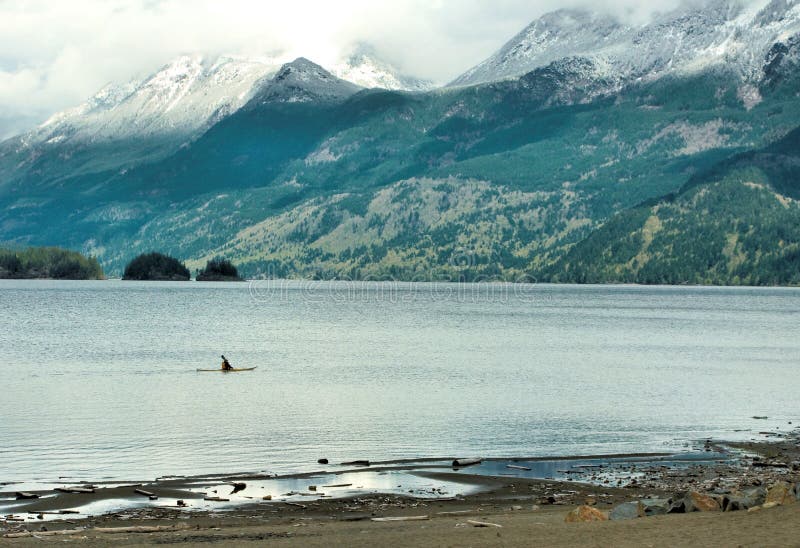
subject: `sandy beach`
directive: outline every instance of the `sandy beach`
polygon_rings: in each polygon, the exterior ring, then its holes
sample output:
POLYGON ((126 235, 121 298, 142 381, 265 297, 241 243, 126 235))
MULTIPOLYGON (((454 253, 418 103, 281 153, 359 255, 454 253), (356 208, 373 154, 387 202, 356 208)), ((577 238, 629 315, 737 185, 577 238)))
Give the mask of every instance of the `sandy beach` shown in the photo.
MULTIPOLYGON (((461 512, 462 505, 441 504, 425 510, 433 514, 428 521, 391 522, 351 521, 334 513, 319 515, 296 512, 276 519, 243 513, 227 516, 199 516, 184 520, 173 530, 156 533, 110 533, 88 530, 66 536, 1 539, 2 545, 39 546, 43 540, 58 541, 71 540, 85 546, 172 544, 199 545, 262 545, 266 542, 279 546, 615 546, 797 546, 800 535, 800 504, 753 513, 701 513, 659 516, 644 519, 587 523, 564 523, 564 517, 569 509, 561 507, 515 510, 498 503, 472 501, 459 515, 436 514, 439 512, 461 512), (469 520, 494 523, 503 527, 475 527, 469 520)), ((176 520, 167 518, 137 520, 136 525, 157 525, 173 527, 176 520)), ((130 521, 118 522, 99 520, 96 527, 123 527, 132 525, 130 521)), ((392 515, 405 515, 398 511, 392 515)))
MULTIPOLYGON (((532 546, 667 546, 679 544, 729 546, 800 546, 800 434, 776 435, 771 441, 730 444, 705 444, 702 451, 714 457, 706 460, 688 461, 662 455, 590 456, 556 460, 564 463, 600 459, 603 465, 574 465, 576 482, 514 477, 514 472, 537 467, 537 459, 492 459, 487 465, 508 471, 500 475, 487 475, 426 460, 378 463, 337 472, 335 478, 371 477, 412 478, 444 487, 404 495, 365 489, 364 494, 352 494, 353 485, 313 485, 322 475, 315 473, 265 479, 254 476, 199 478, 165 478, 145 484, 73 487, 94 492, 31 492, 41 498, 20 500, 0 524, 1 543, 22 546, 48 541, 75 541, 90 546, 155 544, 242 545, 268 541, 285 546, 532 546), (259 481, 306 486, 305 490, 256 497, 259 481), (577 509, 600 522, 570 523, 566 517, 577 509), (59 513, 68 508, 108 508, 93 515, 59 513), (467 494, 448 494, 446 486, 460 486, 467 494), (689 508, 676 510, 682 500, 694 500, 689 508), (761 493, 744 504, 742 493, 761 493), (159 498, 149 502, 148 492, 159 498)), ((14 493, 13 484, 0 489, 5 496, 14 493)))

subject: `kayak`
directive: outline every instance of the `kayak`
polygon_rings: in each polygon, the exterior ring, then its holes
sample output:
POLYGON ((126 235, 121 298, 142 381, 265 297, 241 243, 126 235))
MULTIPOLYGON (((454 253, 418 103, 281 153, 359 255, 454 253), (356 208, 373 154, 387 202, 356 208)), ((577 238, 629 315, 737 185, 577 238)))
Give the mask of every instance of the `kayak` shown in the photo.
POLYGON ((212 369, 197 369, 198 372, 221 372, 226 373, 231 372, 235 372, 252 371, 258 367, 252 367, 250 368, 235 368, 227 370, 224 370, 220 368, 212 369))

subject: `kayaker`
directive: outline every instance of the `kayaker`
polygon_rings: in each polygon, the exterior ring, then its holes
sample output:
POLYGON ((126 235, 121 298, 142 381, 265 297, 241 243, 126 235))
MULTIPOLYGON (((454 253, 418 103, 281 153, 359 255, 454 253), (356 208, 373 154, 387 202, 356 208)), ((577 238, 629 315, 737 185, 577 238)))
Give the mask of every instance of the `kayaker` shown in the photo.
POLYGON ((222 360, 221 369, 224 371, 228 371, 233 369, 233 367, 232 366, 224 355, 221 355, 222 360))

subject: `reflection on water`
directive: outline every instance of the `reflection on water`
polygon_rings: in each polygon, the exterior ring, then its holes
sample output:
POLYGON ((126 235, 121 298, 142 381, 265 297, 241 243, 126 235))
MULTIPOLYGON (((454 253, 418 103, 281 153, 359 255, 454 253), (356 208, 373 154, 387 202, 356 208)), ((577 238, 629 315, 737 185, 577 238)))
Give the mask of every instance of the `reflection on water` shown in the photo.
POLYGON ((472 494, 479 491, 479 487, 466 480, 462 482, 435 480, 401 469, 376 472, 367 471, 333 474, 322 474, 299 478, 286 477, 247 481, 245 489, 235 493, 229 483, 215 484, 192 489, 197 492, 230 499, 231 504, 241 503, 261 499, 265 496, 270 496, 272 501, 286 501, 299 502, 323 498, 342 498, 375 494, 391 494, 423 499, 433 499, 472 494))
POLYGON ((334 462, 467 455, 499 457, 674 451, 699 438, 750 438, 756 431, 785 429, 800 418, 795 379, 800 358, 800 340, 796 335, 800 306, 799 289, 760 289, 527 286, 524 291, 476 295, 467 288, 450 292, 418 285, 411 290, 386 291, 380 283, 353 289, 336 284, 253 292, 244 284, 1 281, 0 286, 0 369, 5 383, 0 403, 0 466, 4 481, 56 481, 59 476, 71 476, 70 481, 149 481, 161 475, 246 472, 278 474, 315 470, 320 457, 334 462), (222 375, 196 373, 197 367, 214 367, 223 352, 237 366, 259 368, 253 372, 222 375))
MULTIPOLYGON (((323 472, 302 476, 242 478, 201 478, 167 479, 165 484, 145 485, 146 489, 157 494, 166 486, 187 491, 181 498, 159 496, 158 500, 150 500, 134 494, 126 498, 105 495, 102 487, 92 495, 82 495, 78 498, 62 498, 63 504, 54 506, 71 513, 67 516, 50 513, 25 512, 28 501, 16 501, 0 492, 0 514, 14 514, 31 520, 79 518, 115 512, 124 519, 128 511, 149 508, 177 508, 178 499, 183 501, 180 511, 231 511, 243 505, 292 503, 303 505, 321 499, 356 498, 379 494, 394 495, 423 500, 438 500, 469 495, 492 488, 492 483, 477 481, 479 475, 502 480, 509 477, 566 481, 577 481, 601 486, 643 477, 648 469, 667 466, 672 470, 686 469, 692 466, 707 466, 737 458, 734 453, 694 452, 673 455, 612 458, 586 458, 547 460, 491 460, 457 470, 444 461, 421 464, 391 466, 375 470, 363 469, 341 472, 323 472), (462 479, 452 477, 452 473, 464 475, 462 479)), ((43 495, 43 500, 56 495, 43 495)), ((10 486, 15 490, 20 490, 19 486, 10 486)))

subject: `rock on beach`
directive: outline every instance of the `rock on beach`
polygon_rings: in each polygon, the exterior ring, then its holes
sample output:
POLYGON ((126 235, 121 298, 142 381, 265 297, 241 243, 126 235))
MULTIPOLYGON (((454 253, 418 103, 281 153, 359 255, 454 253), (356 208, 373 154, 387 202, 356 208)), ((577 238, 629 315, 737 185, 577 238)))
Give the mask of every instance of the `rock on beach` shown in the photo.
POLYGON ((593 507, 584 505, 578 507, 567 514, 565 521, 567 523, 574 523, 600 521, 607 521, 608 517, 605 513, 593 507))

